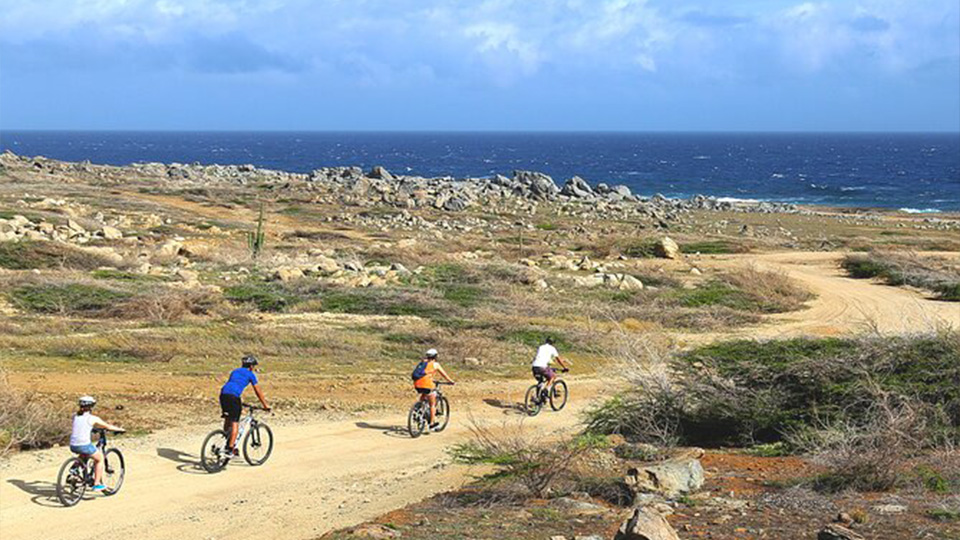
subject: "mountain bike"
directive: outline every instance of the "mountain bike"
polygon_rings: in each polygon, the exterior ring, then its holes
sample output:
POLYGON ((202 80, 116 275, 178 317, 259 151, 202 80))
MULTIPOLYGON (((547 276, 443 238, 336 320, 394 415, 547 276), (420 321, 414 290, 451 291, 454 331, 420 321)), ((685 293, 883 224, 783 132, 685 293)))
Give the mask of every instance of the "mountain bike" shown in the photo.
MULTIPOLYGON (((412 438, 417 438, 426 430, 429 424, 430 414, 430 405, 428 400, 425 395, 412 406, 408 415, 408 430, 412 438)), ((448 399, 442 393, 442 386, 452 384, 444 382, 435 382, 436 406, 435 417, 438 423, 438 427, 434 430, 437 432, 443 431, 448 425, 450 417, 450 407, 448 399)))
MULTIPOLYGON (((549 401, 552 411, 560 411, 566 405, 568 397, 568 388, 566 383, 558 376, 554 381, 550 388, 546 387, 547 379, 539 376, 537 384, 530 386, 526 392, 524 403, 525 409, 529 416, 535 416, 540 413, 544 405, 549 401)), ((570 370, 564 368, 561 372, 565 373, 570 370)))
MULTIPOLYGON (((89 455, 76 455, 65 461, 59 471, 56 489, 58 499, 65 506, 70 507, 76 505, 83 497, 87 489, 94 486, 94 472, 95 463, 89 455)), ((100 435, 96 445, 102 453, 104 461, 104 475, 102 479, 105 487, 102 494, 109 496, 116 494, 122 487, 125 471, 124 457, 118 448, 107 448, 107 429, 94 429, 93 433, 100 435)))
MULTIPOLYGON (((243 458, 250 466, 259 466, 265 463, 272 453, 274 441, 272 431, 267 424, 255 418, 254 411, 267 411, 263 407, 247 404, 241 405, 248 410, 246 416, 242 417, 239 422, 237 441, 242 441, 243 458)), ((229 434, 221 429, 212 431, 205 439, 201 451, 201 466, 210 473, 215 473, 223 470, 234 456, 228 447, 229 434)))

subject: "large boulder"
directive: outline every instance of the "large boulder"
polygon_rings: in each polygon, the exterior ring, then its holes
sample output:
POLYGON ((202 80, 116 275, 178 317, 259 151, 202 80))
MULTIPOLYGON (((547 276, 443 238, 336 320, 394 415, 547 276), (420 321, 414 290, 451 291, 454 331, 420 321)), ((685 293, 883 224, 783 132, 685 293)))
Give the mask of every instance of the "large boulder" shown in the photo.
POLYGON ((371 178, 392 181, 394 180, 394 176, 385 168, 381 166, 374 166, 371 170, 367 177, 371 178))
POLYGON ((561 191, 561 194, 566 196, 578 198, 590 198, 594 196, 593 190, 589 184, 585 180, 578 176, 574 176, 567 181, 561 191))
POLYGON ((669 498, 674 498, 697 491, 701 488, 704 482, 704 471, 699 459, 700 452, 693 451, 654 465, 630 469, 624 481, 635 497, 643 493, 657 493, 669 498))
POLYGON ((115 240, 122 239, 123 235, 121 231, 115 227, 109 226, 103 226, 101 232, 104 238, 110 240, 115 240))
POLYGON ((634 512, 621 526, 615 536, 613 540, 680 540, 676 532, 663 516, 650 507, 637 507, 634 512))
POLYGON ((531 171, 521 171, 519 170, 514 172, 514 179, 520 186, 522 190, 532 198, 538 200, 546 200, 553 199, 560 191, 553 180, 550 176, 539 172, 531 171))
POLYGON ((289 282, 304 278, 304 273, 300 268, 292 267, 282 267, 274 271, 273 278, 282 282, 289 282))
POLYGON ((675 241, 668 237, 662 237, 654 246, 654 252, 658 257, 677 260, 682 258, 682 254, 678 245, 675 241))

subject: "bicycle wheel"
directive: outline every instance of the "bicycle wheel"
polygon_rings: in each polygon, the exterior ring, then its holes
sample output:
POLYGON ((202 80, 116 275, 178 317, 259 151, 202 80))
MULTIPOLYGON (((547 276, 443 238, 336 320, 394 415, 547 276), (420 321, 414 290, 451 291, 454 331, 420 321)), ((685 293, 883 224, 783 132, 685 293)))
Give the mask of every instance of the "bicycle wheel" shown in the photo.
POLYGON ((57 496, 61 503, 66 507, 70 507, 76 504, 82 499, 87 487, 84 460, 73 456, 63 463, 60 469, 56 488, 57 496))
POLYGON ((568 387, 564 380, 557 380, 554 384, 549 397, 550 405, 553 411, 559 411, 564 408, 568 398, 568 387))
POLYGON ((244 438, 243 445, 243 451, 244 457, 247 463, 252 466, 259 466, 266 462, 272 452, 274 441, 272 431, 265 423, 259 422, 254 426, 253 425, 244 438))
POLYGON ((531 385, 528 389, 525 396, 524 404, 526 412, 530 416, 536 416, 540 411, 543 405, 538 394, 539 385, 531 385))
POLYGON ((125 462, 122 454, 117 448, 111 448, 104 453, 105 467, 104 472, 103 483, 106 487, 103 491, 104 495, 108 496, 116 494, 121 488, 124 480, 125 472, 125 462))
POLYGON ((408 430, 412 438, 416 438, 420 436, 426 428, 427 420, 426 416, 429 415, 428 405, 425 407, 422 405, 426 402, 419 401, 413 405, 408 415, 408 430), (426 413, 423 411, 426 409, 426 413))
POLYGON ((221 471, 228 463, 231 457, 227 448, 228 442, 228 435, 222 430, 215 430, 209 434, 205 439, 201 451, 201 465, 207 472, 214 473, 221 471))
POLYGON ((448 399, 446 397, 442 397, 437 401, 436 414, 438 425, 436 431, 439 432, 443 431, 448 425, 450 417, 450 407, 448 399))

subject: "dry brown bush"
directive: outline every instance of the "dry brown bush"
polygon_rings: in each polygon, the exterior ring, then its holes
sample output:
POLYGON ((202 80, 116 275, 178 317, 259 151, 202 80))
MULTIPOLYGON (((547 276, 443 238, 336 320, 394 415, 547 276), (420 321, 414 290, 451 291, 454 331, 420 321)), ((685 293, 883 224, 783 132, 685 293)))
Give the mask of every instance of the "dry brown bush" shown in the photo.
POLYGON ((764 299, 767 303, 778 306, 781 311, 792 311, 802 308, 805 302, 812 299, 814 295, 784 273, 779 271, 764 270, 754 266, 749 266, 725 274, 721 277, 722 281, 755 297, 764 299))
POLYGON ((0 439, 0 458, 14 451, 51 446, 65 441, 67 432, 64 411, 51 406, 40 399, 37 395, 14 388, 9 383, 5 372, 0 370, 0 439))
POLYGON ((179 321, 190 315, 208 315, 220 302, 219 296, 210 290, 204 288, 182 289, 163 287, 138 295, 118 304, 111 312, 112 316, 125 319, 145 319, 158 323, 167 323, 179 321))

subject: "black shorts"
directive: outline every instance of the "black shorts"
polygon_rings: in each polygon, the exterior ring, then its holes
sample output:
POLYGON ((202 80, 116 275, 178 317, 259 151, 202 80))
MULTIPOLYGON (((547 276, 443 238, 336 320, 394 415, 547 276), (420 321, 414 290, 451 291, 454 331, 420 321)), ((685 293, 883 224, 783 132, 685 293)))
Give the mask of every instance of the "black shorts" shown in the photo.
POLYGON ((419 394, 424 395, 428 395, 434 392, 434 390, 430 389, 415 387, 415 389, 418 393, 419 394))
POLYGON ((222 413, 222 418, 227 419, 234 422, 238 422, 240 418, 242 410, 242 406, 241 397, 222 393, 220 396, 220 402, 222 413))
POLYGON ((554 376, 555 372, 552 368, 548 367, 547 368, 533 367, 532 369, 532 373, 535 379, 539 382, 543 382, 548 380, 554 376))

